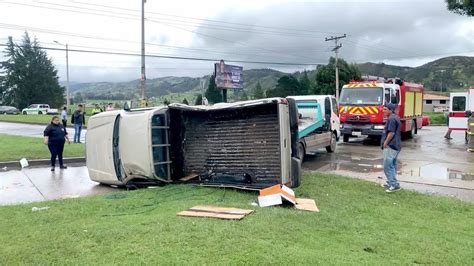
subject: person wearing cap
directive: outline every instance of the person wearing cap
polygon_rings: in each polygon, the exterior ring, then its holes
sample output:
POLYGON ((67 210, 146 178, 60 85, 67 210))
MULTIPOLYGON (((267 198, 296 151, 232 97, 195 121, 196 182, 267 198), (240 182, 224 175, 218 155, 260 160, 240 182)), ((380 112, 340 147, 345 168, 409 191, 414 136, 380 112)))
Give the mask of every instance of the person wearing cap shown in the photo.
POLYGON ((384 172, 386 176, 387 180, 386 184, 381 185, 386 188, 386 192, 394 192, 400 190, 400 185, 396 177, 397 173, 397 158, 401 150, 401 124, 400 120, 398 116, 395 112, 397 105, 389 103, 384 106, 383 111, 384 115, 387 119, 381 141, 383 151, 384 167, 384 172))

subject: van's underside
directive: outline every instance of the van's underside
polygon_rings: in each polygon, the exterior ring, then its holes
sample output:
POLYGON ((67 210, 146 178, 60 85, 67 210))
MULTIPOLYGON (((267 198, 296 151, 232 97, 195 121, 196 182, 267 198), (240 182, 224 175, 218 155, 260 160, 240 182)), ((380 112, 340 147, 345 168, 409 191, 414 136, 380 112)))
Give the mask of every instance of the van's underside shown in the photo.
POLYGON ((208 110, 193 110, 170 107, 169 112, 170 174, 171 180, 176 181, 185 176, 195 174, 199 176, 198 182, 205 185, 228 186, 251 188, 260 188, 281 183, 281 151, 278 109, 278 104, 268 102, 268 104, 230 109, 208 110))

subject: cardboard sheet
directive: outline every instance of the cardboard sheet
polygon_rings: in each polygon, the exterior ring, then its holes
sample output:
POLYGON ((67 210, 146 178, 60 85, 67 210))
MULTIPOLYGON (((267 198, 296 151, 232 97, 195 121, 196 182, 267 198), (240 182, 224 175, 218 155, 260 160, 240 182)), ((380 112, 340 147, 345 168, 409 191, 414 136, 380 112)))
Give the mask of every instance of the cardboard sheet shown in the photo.
POLYGON ((202 217, 216 218, 223 219, 236 220, 240 220, 246 216, 254 212, 254 210, 231 208, 212 206, 198 205, 200 206, 195 206, 187 210, 177 213, 178 216, 202 217))
POLYGON ((319 212, 319 210, 314 200, 312 199, 297 198, 295 208, 302 210, 315 212, 319 212))

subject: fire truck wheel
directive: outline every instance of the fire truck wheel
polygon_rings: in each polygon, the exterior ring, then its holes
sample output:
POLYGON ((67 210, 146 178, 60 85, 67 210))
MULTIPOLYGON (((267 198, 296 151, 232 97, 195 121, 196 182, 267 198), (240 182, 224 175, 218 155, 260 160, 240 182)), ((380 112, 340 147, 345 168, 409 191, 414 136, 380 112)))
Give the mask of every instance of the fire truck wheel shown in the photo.
POLYGON ((345 134, 343 136, 343 142, 345 143, 349 142, 349 135, 345 134))
POLYGON ((413 138, 416 133, 416 120, 413 120, 411 124, 411 129, 407 134, 408 139, 409 139, 413 138))

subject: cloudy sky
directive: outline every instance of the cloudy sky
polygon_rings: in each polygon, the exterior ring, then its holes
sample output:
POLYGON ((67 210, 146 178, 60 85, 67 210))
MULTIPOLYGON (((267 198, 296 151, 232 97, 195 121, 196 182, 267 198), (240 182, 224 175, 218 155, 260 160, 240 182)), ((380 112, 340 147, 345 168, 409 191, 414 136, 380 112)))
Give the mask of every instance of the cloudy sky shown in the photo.
MULTIPOLYGON (((287 71, 314 69, 316 64, 327 64, 334 42, 326 42, 325 37, 347 35, 341 42, 340 56, 350 62, 381 62, 400 65, 417 66, 438 58, 454 55, 474 56, 474 18, 456 15, 447 11, 444 0, 368 0, 364 1, 336 0, 293 1, 285 0, 241 0, 237 1, 181 0, 166 1, 146 0, 146 53, 158 57, 146 57, 147 79, 165 76, 201 76, 212 72, 213 60, 223 59, 228 63, 242 65, 246 68, 271 68, 287 71), (207 59, 212 61, 187 60, 162 57, 207 59)), ((140 0, 0 0, 0 42, 5 43, 9 35, 19 42, 24 30, 37 37, 44 48, 63 48, 57 42, 69 45, 70 50, 95 51, 121 54, 105 54, 73 51, 69 52, 70 80, 79 82, 100 81, 122 81, 136 79, 140 77, 140 40, 140 0)), ((59 72, 60 79, 65 80, 65 51, 47 50, 59 72)))

